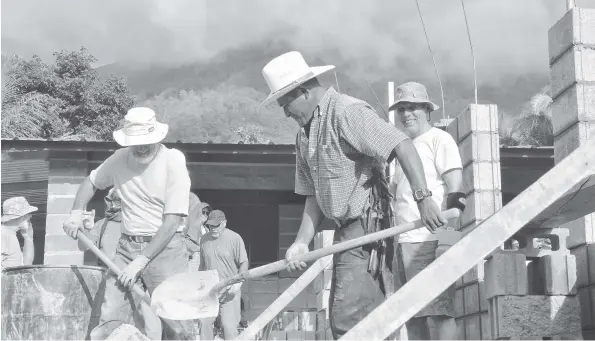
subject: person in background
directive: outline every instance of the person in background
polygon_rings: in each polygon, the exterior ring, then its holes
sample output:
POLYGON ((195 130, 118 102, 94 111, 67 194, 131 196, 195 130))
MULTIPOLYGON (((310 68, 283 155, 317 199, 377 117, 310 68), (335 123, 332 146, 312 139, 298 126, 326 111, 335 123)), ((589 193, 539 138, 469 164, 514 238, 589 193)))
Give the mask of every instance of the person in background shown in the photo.
MULTIPOLYGON (((200 270, 217 270, 220 280, 227 278, 248 270, 249 265, 248 258, 244 242, 241 236, 232 230, 227 229, 227 221, 224 213, 219 210, 212 210, 209 215, 205 225, 209 231, 201 238, 200 247, 200 270)), ((241 290, 242 282, 226 287, 220 294, 220 307, 219 316, 225 340, 234 340, 238 334, 238 328, 241 318, 241 290)), ((201 340, 213 340, 213 325, 215 318, 202 320, 201 340)))
MULTIPOLYGON (((438 109, 438 106, 429 100, 426 88, 421 83, 409 82, 396 87, 396 101, 389 110, 396 110, 398 118, 406 133, 411 139, 422 161, 426 182, 432 194, 431 199, 442 210, 456 208, 463 211, 465 207, 465 195, 462 188, 462 165, 458 147, 450 134, 431 125, 428 119, 431 112, 438 109)), ((396 289, 415 276, 436 259, 439 239, 441 235, 447 233, 446 227, 440 227, 435 235, 422 228, 397 235, 398 244, 395 257, 397 268, 395 279, 396 289)), ((406 324, 409 340, 450 340, 456 338, 456 325, 454 317, 454 301, 455 289, 454 284, 444 292, 406 324)), ((412 189, 401 165, 397 164, 390 186, 394 198, 393 209, 397 225, 419 220, 418 202, 413 196, 412 189)))
MULTIPOLYGON (((104 218, 99 220, 93 224, 84 224, 91 227, 90 229, 86 229, 87 235, 92 242, 111 259, 115 259, 117 245, 121 235, 121 222, 122 218, 121 213, 121 200, 114 188, 111 188, 104 199, 105 205, 105 214, 104 218)), ((87 247, 79 240, 79 249, 82 251, 86 251, 87 247)), ((101 266, 106 266, 102 261, 98 259, 98 265, 101 266)))
POLYGON ((200 260, 200 256, 199 252, 200 248, 200 239, 207 231, 204 225, 207 219, 208 215, 212 210, 209 204, 205 202, 201 202, 197 195, 191 192, 190 191, 189 206, 189 214, 187 218, 184 222, 185 226, 183 232, 186 239, 186 244, 189 254, 189 271, 198 271, 200 260))
POLYGON ((28 265, 32 265, 34 258, 33 230, 31 222, 32 213, 38 210, 38 208, 30 205, 25 197, 13 197, 4 201, 1 219, 1 247, 2 259, 1 266, 2 270, 9 267, 28 265), (22 251, 16 233, 20 233, 24 242, 22 251))

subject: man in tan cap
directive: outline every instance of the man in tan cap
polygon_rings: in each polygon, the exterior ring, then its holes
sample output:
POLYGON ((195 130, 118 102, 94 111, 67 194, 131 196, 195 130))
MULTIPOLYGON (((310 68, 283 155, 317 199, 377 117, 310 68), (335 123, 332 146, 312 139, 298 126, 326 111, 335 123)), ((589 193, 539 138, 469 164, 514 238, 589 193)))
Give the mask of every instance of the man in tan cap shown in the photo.
MULTIPOLYGON (((300 53, 293 51, 275 58, 263 68, 262 73, 271 91, 263 105, 275 103, 282 108, 286 116, 294 119, 300 127, 296 141, 296 174, 295 193, 307 196, 301 225, 297 237, 286 253, 290 271, 305 269, 306 264, 292 260, 295 256, 305 253, 317 229, 325 217, 335 221, 335 242, 341 242, 389 227, 391 214, 387 182, 384 175, 384 169, 388 160, 397 157, 413 187, 422 220, 432 232, 445 223, 436 204, 428 199, 432 194, 427 187, 423 166, 412 142, 405 134, 379 117, 372 107, 365 102, 339 93, 332 87, 322 88, 317 77, 335 66, 309 67, 300 53)), ((330 301, 330 317, 333 336, 338 339, 385 300, 385 294, 390 294, 393 281, 390 267, 392 252, 384 251, 391 248, 391 240, 346 251, 334 256, 333 278, 330 301)))
POLYGON ((1 266, 3 270, 8 267, 31 265, 33 262, 34 256, 33 229, 30 221, 32 213, 38 210, 38 207, 30 206, 25 197, 13 197, 4 201, 1 219, 1 245, 2 261, 1 266), (24 243, 22 252, 17 236, 17 231, 23 237, 24 243))
MULTIPOLYGON (((64 231, 75 239, 82 226, 83 212, 97 189, 105 189, 113 186, 121 200, 122 210, 121 236, 116 251, 115 264, 123 270, 118 278, 110 276, 107 281, 99 325, 91 332, 91 339, 104 339, 120 325, 139 315, 138 304, 124 288, 130 288, 139 278, 150 294, 158 285, 171 276, 188 270, 188 255, 183 234, 183 220, 188 214, 190 186, 190 180, 184 155, 178 150, 168 148, 161 143, 168 131, 168 125, 157 122, 154 111, 148 108, 139 107, 128 110, 122 128, 114 132, 114 139, 122 148, 116 151, 87 177, 79 187, 69 219, 64 224, 64 231)), ((187 323, 163 323, 163 339, 183 339, 194 338, 190 333, 191 320, 187 323)), ((154 324, 145 322, 145 333, 154 333, 154 324)), ((146 335, 158 340, 162 335, 146 335)))
MULTIPOLYGON (((433 194, 431 200, 443 210, 457 208, 462 212, 465 207, 465 194, 463 193, 462 164, 457 144, 450 134, 431 125, 428 119, 431 112, 440 108, 429 99, 426 88, 421 84, 414 82, 409 82, 396 87, 395 103, 388 109, 397 111, 398 120, 413 143, 422 160, 426 181, 433 194)), ((396 260, 397 268, 395 279, 396 287, 400 287, 420 272, 437 258, 438 243, 443 244, 442 240, 448 234, 457 233, 440 228, 435 235, 424 229, 410 231, 397 236, 396 260)), ((407 330, 410 340, 430 339, 435 340, 450 340, 456 338, 456 324, 454 318, 454 301, 455 289, 453 285, 417 314, 407 324, 407 330)), ((398 163, 390 187, 394 197, 393 208, 396 224, 402 224, 421 219, 412 193, 412 189, 405 175, 402 167, 398 163)))

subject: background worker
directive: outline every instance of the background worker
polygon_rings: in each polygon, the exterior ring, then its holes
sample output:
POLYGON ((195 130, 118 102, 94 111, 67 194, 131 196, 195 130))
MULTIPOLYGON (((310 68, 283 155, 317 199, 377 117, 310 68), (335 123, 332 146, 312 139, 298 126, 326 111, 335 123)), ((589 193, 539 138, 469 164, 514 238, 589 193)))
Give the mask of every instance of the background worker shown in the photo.
POLYGON ((4 201, 1 219, 1 244, 2 262, 1 264, 2 270, 9 267, 28 265, 32 265, 34 258, 33 228, 30 220, 33 212, 37 211, 38 208, 30 205, 25 197, 13 197, 4 201), (22 250, 16 233, 20 233, 23 239, 24 243, 22 250))

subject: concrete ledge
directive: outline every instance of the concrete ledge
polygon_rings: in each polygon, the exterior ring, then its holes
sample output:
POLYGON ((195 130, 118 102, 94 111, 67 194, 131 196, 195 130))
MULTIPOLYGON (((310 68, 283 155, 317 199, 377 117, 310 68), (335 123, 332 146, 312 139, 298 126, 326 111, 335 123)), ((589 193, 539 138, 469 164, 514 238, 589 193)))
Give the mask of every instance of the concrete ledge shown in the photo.
POLYGON ((578 83, 572 86, 557 97, 551 105, 553 130, 554 136, 558 136, 576 123, 583 121, 595 121, 595 84, 578 83))
POLYGON ((582 44, 588 44, 595 45, 595 9, 581 8, 575 7, 567 12, 557 23, 550 28, 548 32, 549 58, 551 64, 561 55, 573 45, 582 44))
POLYGON ((575 45, 567 51, 551 65, 550 69, 551 93, 554 99, 571 86, 576 83, 589 82, 595 82, 595 46, 575 45))
POLYGON ((581 321, 579 313, 579 299, 575 296, 533 296, 498 296, 490 299, 490 315, 493 338, 510 338, 517 339, 521 337, 544 336, 546 337, 581 333, 581 321))

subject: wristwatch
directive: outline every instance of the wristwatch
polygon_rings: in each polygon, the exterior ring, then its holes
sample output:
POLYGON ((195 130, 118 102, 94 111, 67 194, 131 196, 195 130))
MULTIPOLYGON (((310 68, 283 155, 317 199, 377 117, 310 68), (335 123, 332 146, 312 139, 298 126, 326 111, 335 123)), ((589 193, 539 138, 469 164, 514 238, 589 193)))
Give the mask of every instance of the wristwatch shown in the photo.
POLYGON ((416 202, 419 203, 425 199, 426 197, 430 197, 432 196, 432 192, 427 189, 418 189, 413 192, 413 197, 416 202))

